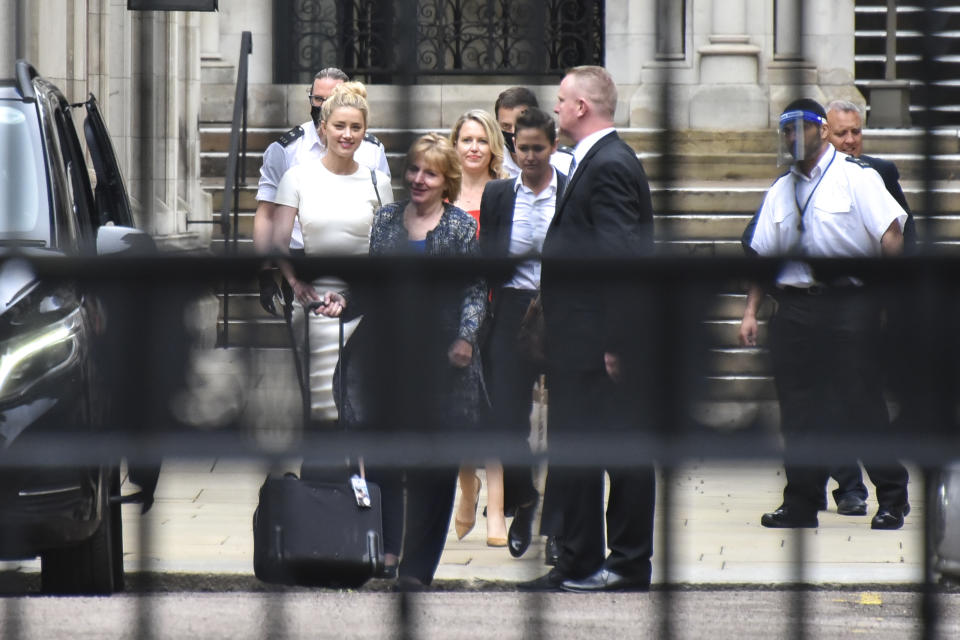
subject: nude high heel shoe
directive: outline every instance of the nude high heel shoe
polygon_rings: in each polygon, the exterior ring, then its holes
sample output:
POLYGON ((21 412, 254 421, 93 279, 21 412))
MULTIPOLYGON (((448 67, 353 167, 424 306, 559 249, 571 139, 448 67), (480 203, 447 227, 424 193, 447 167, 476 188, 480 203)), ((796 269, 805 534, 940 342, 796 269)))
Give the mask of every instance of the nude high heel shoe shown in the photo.
POLYGON ((476 515, 482 483, 479 476, 473 475, 474 485, 472 490, 466 486, 461 486, 461 500, 455 518, 455 531, 458 537, 458 540, 462 540, 474 527, 476 523, 476 515), (468 508, 467 505, 473 505, 468 508))

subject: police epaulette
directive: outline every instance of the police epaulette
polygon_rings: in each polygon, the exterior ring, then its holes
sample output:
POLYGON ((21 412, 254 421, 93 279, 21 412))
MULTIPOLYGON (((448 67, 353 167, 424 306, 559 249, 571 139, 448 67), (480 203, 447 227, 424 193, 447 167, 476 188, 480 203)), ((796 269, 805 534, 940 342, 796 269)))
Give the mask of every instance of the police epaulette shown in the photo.
POLYGON ((284 133, 277 141, 282 147, 286 147, 296 140, 304 135, 303 127, 298 125, 284 133))
POLYGON ((862 168, 872 168, 870 164, 864 160, 860 158, 852 156, 849 156, 845 159, 849 162, 856 164, 862 168))
POLYGON ((572 155, 574 154, 574 148, 564 145, 558 145, 557 149, 557 153, 564 153, 572 155))
POLYGON ((364 136, 364 140, 368 142, 377 146, 382 146, 381 142, 376 136, 369 132, 366 132, 364 136))

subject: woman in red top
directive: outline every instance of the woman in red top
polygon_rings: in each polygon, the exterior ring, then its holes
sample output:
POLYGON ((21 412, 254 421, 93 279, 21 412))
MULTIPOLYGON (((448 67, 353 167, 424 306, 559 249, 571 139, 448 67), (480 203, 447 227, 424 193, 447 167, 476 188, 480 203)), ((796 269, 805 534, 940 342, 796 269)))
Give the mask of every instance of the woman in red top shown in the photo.
POLYGON ((460 195, 453 204, 469 213, 479 221, 480 201, 485 186, 490 180, 509 177, 503 168, 505 145, 501 131, 496 121, 490 113, 480 109, 475 109, 466 112, 459 117, 451 131, 450 139, 460 158, 462 170, 462 185, 460 195))
MULTIPOLYGON (((484 110, 474 109, 466 112, 459 117, 452 129, 450 139, 459 155, 462 171, 462 183, 459 195, 453 204, 473 216, 478 222, 478 235, 481 196, 487 183, 495 179, 509 177, 503 167, 505 144, 500 128, 493 116, 484 110)), ((503 468, 499 461, 486 461, 487 492, 487 545, 494 547, 507 547, 507 530, 504 513, 504 497, 503 468)), ((455 518, 455 530, 460 540, 475 526, 481 481, 473 464, 462 464, 459 473, 460 496, 455 518)))

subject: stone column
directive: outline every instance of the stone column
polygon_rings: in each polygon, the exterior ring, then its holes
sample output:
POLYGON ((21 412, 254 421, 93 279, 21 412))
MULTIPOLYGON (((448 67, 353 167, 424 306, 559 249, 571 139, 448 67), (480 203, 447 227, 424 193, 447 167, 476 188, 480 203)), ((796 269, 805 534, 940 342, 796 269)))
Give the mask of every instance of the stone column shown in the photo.
POLYGON ((203 12, 199 20, 200 42, 200 54, 201 60, 222 60, 222 55, 220 48, 220 16, 219 12, 203 12))
POLYGON ((854 0, 775 0, 774 11, 775 36, 774 57, 767 70, 770 87, 770 117, 775 117, 787 102, 798 97, 811 97, 823 103, 833 99, 844 99, 862 105, 866 102, 854 85, 854 0))
POLYGON ((761 128, 768 124, 767 96, 759 84, 759 61, 762 48, 753 42, 746 25, 747 0, 712 0, 712 27, 708 42, 697 50, 699 61, 699 86, 690 100, 690 127, 697 129, 734 130, 761 128))

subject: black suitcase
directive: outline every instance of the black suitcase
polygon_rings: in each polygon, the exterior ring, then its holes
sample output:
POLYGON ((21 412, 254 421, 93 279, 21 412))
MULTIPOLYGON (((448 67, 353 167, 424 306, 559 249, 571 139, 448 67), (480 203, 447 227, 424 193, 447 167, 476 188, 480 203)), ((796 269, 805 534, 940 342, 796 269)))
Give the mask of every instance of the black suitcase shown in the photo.
MULTIPOLYGON (((295 474, 269 475, 260 489, 259 502, 253 518, 254 546, 254 573, 260 580, 277 584, 342 588, 358 587, 383 570, 381 494, 377 484, 366 483, 367 495, 363 507, 346 470, 308 469, 305 463, 300 479, 295 474)), ((305 317, 303 354, 297 354, 292 325, 292 306, 287 304, 284 315, 289 329, 302 396, 304 427, 309 428, 311 421, 309 378, 309 319, 305 317)), ((341 317, 338 345, 342 356, 344 331, 341 317)), ((306 316, 314 310, 315 304, 303 308, 306 316)))
POLYGON ((383 560, 380 490, 376 484, 367 483, 370 507, 360 507, 351 482, 310 482, 302 480, 293 474, 268 476, 260 490, 259 504, 253 518, 255 575, 263 581, 277 584, 342 588, 359 587, 382 570, 383 560))

